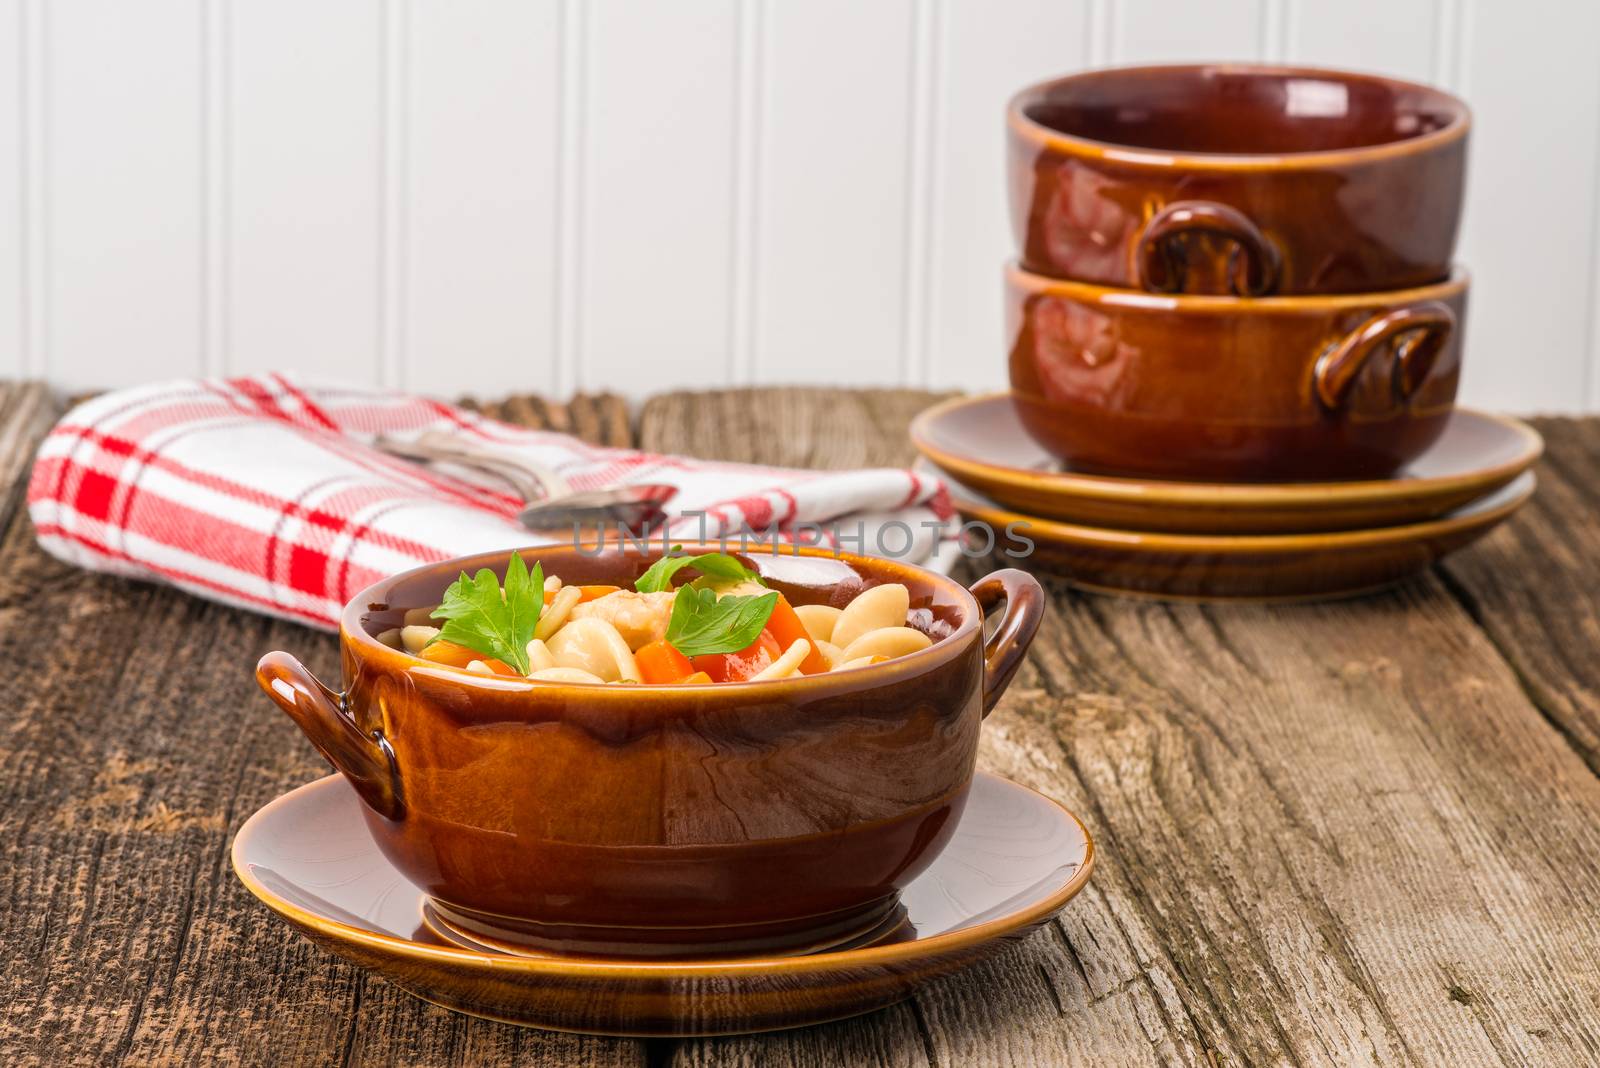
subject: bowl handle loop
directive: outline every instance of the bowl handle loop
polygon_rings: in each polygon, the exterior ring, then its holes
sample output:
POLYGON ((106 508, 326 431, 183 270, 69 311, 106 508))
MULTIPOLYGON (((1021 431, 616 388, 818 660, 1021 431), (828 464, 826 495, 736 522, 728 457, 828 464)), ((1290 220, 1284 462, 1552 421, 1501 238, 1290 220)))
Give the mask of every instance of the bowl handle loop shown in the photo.
POLYGON ((398 774, 392 750, 380 731, 364 734, 347 710, 343 696, 318 681, 300 661, 285 652, 268 652, 258 663, 256 677, 263 690, 290 716, 321 753, 352 784, 363 801, 377 813, 394 821, 404 813, 398 774))
POLYGON ((1370 359, 1392 339, 1398 338, 1392 381, 1394 396, 1401 401, 1408 400, 1426 379, 1438 355, 1455 331, 1456 318, 1448 306, 1435 300, 1420 304, 1393 309, 1372 316, 1323 353, 1314 366, 1314 385, 1318 402, 1330 413, 1340 411, 1348 401, 1357 378, 1370 359))
POLYGON ((1229 239, 1237 244, 1230 261, 1233 290, 1241 297, 1257 297, 1275 291, 1282 261, 1278 249, 1246 215, 1227 205, 1202 200, 1173 201, 1149 219, 1133 246, 1135 275, 1137 287, 1154 292, 1182 292, 1185 260, 1175 240, 1190 232, 1205 233, 1229 239))
POLYGON ((983 713, 985 717, 993 709, 1018 669, 1042 619, 1045 599, 1041 586, 1033 576, 1017 569, 1001 569, 986 576, 968 588, 987 617, 996 603, 1003 600, 1005 604, 1002 616, 984 645, 983 713))

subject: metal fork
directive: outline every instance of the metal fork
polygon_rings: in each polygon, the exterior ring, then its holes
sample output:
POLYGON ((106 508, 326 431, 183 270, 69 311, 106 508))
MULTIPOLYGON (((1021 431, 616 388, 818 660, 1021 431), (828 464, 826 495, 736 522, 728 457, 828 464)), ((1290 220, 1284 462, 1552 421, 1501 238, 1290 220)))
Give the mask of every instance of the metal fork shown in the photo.
POLYGON ((665 517, 664 505, 676 494, 676 487, 665 484, 622 485, 576 493, 558 473, 524 457, 469 442, 443 432, 430 432, 405 441, 380 434, 373 443, 381 451, 419 464, 450 463, 497 478, 527 503, 517 518, 529 530, 542 531, 613 525, 637 534, 650 530, 665 517))

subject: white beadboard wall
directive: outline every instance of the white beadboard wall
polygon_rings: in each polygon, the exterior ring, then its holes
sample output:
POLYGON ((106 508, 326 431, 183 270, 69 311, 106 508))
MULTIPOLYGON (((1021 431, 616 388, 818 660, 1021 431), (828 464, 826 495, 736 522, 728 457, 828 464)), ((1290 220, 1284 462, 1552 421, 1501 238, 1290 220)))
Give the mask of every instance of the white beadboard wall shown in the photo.
POLYGON ((66 389, 113 386, 160 376, 283 368, 438 393, 613 389, 630 395, 729 382, 905 383, 979 390, 1004 384, 999 268, 1010 253, 1003 180, 1002 105, 1012 90, 1041 77, 1101 64, 1182 59, 1264 59, 1353 67, 1438 83, 1465 95, 1476 113, 1462 258, 1474 275, 1464 400, 1510 411, 1600 411, 1600 5, 1550 0, 854 0, 0 0, 0 53, 14 68, 0 79, 0 374, 43 377, 66 389))

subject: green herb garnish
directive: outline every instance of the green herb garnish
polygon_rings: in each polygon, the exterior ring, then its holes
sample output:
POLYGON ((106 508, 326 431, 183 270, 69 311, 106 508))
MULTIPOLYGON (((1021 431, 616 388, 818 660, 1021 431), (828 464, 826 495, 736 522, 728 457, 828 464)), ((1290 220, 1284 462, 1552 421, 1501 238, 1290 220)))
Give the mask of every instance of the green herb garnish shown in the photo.
POLYGON ((771 616, 779 597, 777 592, 751 596, 726 596, 719 598, 713 590, 700 590, 685 586, 677 591, 665 637, 670 644, 686 657, 718 653, 732 653, 745 649, 755 642, 771 616))
MULTIPOLYGON (((665 592, 672 588, 672 580, 679 570, 692 567, 708 578, 736 581, 751 580, 763 585, 758 574, 733 557, 723 553, 708 553, 695 556, 664 556, 649 567, 634 584, 638 592, 665 592)), ((672 552, 679 552, 682 546, 673 546, 672 552)))
POLYGON ((503 591, 494 573, 485 567, 470 579, 465 572, 446 590, 434 617, 447 620, 433 641, 450 641, 510 665, 526 676, 530 670, 527 648, 544 607, 544 581, 541 564, 536 563, 531 574, 519 554, 513 552, 508 563, 503 591))

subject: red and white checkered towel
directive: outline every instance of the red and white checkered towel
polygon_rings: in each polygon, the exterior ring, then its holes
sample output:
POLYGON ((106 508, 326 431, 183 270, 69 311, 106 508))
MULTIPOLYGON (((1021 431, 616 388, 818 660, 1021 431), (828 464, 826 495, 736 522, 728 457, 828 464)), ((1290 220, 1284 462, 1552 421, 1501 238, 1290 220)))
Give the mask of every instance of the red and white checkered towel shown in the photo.
POLYGON ((45 438, 35 463, 27 500, 41 546, 56 557, 87 568, 170 584, 207 598, 319 626, 333 627, 345 602, 374 580, 424 563, 482 551, 567 540, 528 532, 515 520, 522 502, 493 481, 444 474, 389 456, 370 445, 378 433, 403 439, 441 430, 529 457, 582 490, 626 483, 670 483, 679 490, 668 506, 670 536, 683 540, 774 526, 804 541, 840 536, 847 551, 884 552, 939 567, 954 560, 953 516, 945 490, 935 477, 898 468, 824 472, 711 462, 587 445, 568 435, 513 427, 436 401, 381 391, 315 384, 275 374, 226 380, 183 380, 127 389, 97 397, 71 410, 45 438))

